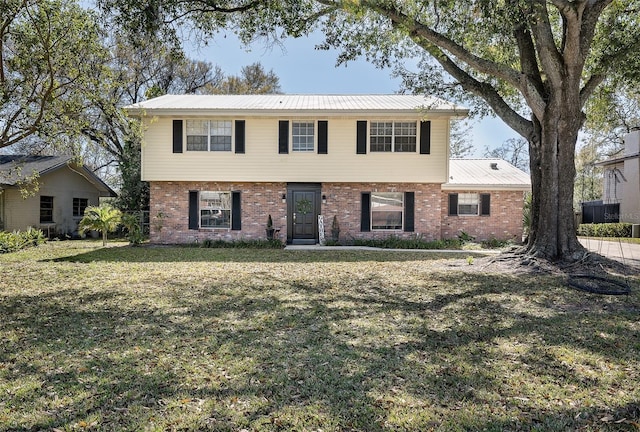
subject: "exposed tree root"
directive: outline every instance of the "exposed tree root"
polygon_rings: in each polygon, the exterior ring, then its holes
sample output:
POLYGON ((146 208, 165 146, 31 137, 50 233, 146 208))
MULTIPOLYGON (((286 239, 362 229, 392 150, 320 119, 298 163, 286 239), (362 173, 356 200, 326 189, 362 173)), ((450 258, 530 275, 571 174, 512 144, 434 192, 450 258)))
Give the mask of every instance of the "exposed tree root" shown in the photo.
POLYGON ((614 295, 630 294, 631 288, 628 277, 633 271, 622 263, 590 252, 586 250, 579 251, 567 260, 550 260, 538 252, 531 252, 525 247, 520 247, 488 259, 485 264, 481 266, 482 270, 496 270, 502 273, 523 274, 541 274, 554 275, 566 278, 568 286, 590 293, 614 295))

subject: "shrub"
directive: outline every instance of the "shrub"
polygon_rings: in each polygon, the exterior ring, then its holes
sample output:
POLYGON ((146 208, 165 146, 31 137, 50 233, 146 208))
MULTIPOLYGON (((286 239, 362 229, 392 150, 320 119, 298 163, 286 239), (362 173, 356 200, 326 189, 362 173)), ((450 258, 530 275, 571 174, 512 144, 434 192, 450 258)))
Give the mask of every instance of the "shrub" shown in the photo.
POLYGON ((581 236, 598 237, 631 237, 632 229, 632 224, 628 223, 605 223, 601 224, 582 224, 578 226, 577 235, 581 236))
POLYGON ((140 213, 123 213, 121 219, 122 224, 126 231, 126 236, 131 246, 135 246, 139 245, 143 242, 144 238, 141 226, 140 213))
POLYGON ((46 238, 41 230, 35 229, 30 227, 26 230, 21 232, 19 231, 15 231, 11 233, 7 232, 0 232, 0 253, 8 253, 17 251, 32 246, 37 246, 45 242, 46 238))

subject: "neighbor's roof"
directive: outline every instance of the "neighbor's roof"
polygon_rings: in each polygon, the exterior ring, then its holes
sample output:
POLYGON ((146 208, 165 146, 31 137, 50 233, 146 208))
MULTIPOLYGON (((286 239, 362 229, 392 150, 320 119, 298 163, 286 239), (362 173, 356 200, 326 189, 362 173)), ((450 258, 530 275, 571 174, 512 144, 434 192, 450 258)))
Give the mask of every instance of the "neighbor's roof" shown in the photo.
POLYGON ((594 163, 595 166, 606 166, 615 165, 621 163, 625 162, 624 161, 633 159, 640 158, 640 153, 634 153, 636 154, 631 154, 609 159, 594 163))
POLYGON ((530 175, 501 159, 451 159, 449 165, 449 177, 448 182, 442 185, 442 189, 447 190, 471 190, 494 189, 530 190, 531 186, 530 175))
POLYGON ((76 172, 84 177, 106 196, 117 196, 117 194, 107 185, 91 170, 87 166, 74 163, 72 156, 49 156, 27 155, 0 155, 0 185, 11 186, 15 186, 19 184, 21 180, 27 179, 36 174, 40 177, 54 171, 66 166, 73 168, 76 172))
POLYGON ((382 113, 389 112, 410 114, 423 113, 463 116, 469 114, 467 109, 437 98, 413 95, 308 95, 282 94, 284 95, 166 95, 124 107, 133 115, 145 115, 185 113, 196 114, 223 111, 227 113, 266 115, 270 112, 276 115, 303 112, 307 114, 316 112, 341 114, 373 112, 382 113))

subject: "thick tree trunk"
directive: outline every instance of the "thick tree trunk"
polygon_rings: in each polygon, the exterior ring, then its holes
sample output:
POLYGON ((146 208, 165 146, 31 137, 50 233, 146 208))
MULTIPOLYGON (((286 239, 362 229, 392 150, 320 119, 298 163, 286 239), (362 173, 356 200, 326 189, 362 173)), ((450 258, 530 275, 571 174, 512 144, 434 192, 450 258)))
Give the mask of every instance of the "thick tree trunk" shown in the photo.
POLYGON ((561 91, 548 102, 543 119, 534 119, 534 132, 530 142, 530 163, 532 183, 532 223, 527 250, 531 255, 552 260, 575 261, 583 256, 584 249, 577 240, 573 204, 573 196, 575 173, 574 157, 578 134, 582 121, 582 113, 576 110, 578 104, 572 103, 570 95, 565 91, 561 91))

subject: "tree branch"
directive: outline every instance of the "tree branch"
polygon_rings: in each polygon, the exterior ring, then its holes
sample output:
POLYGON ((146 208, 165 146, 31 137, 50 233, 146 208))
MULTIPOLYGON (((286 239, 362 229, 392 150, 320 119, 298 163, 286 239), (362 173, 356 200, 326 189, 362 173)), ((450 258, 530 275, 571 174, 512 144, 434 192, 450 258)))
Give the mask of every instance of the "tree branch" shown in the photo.
POLYGON ((417 35, 411 36, 415 42, 426 50, 443 68, 448 73, 467 91, 483 98, 498 116, 514 130, 524 137, 529 139, 533 130, 531 122, 523 117, 510 107, 492 85, 478 80, 462 69, 445 53, 437 46, 421 38, 417 35))
POLYGON ((443 50, 447 51, 479 72, 487 74, 503 80, 516 88, 520 88, 521 84, 520 74, 515 70, 492 61, 476 56, 449 38, 408 16, 394 9, 378 5, 377 3, 371 3, 367 1, 362 1, 363 5, 375 11, 391 20, 396 26, 400 26, 405 29, 408 33, 412 33, 427 41, 443 50))
POLYGON ((548 12, 545 0, 536 0, 531 2, 532 11, 531 9, 532 19, 530 17, 531 27, 537 52, 542 66, 542 70, 546 73, 547 77, 554 87, 561 87, 563 80, 562 76, 563 66, 563 59, 555 44, 555 40, 549 20, 548 12))
POLYGON ((580 91, 580 101, 581 107, 583 107, 596 89, 604 80, 606 78, 606 74, 602 73, 600 74, 595 74, 590 77, 580 91))

